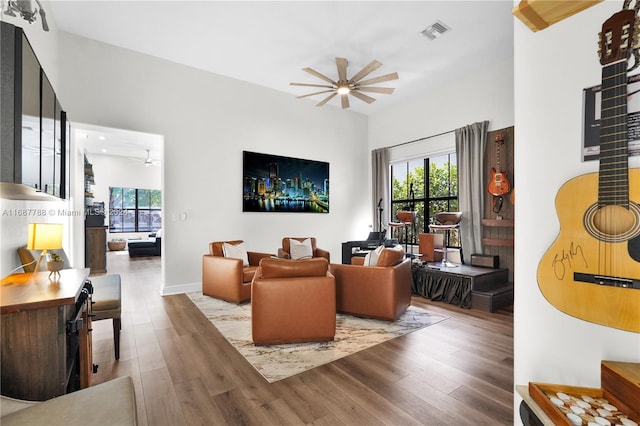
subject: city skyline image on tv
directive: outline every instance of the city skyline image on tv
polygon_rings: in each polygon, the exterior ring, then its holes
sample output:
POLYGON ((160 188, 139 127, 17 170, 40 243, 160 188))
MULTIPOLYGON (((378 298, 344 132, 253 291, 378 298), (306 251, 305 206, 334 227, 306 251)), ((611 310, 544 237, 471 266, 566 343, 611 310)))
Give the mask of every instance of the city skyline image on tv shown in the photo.
POLYGON ((292 212, 329 213, 329 163, 325 162, 259 153, 243 151, 243 212, 292 212))

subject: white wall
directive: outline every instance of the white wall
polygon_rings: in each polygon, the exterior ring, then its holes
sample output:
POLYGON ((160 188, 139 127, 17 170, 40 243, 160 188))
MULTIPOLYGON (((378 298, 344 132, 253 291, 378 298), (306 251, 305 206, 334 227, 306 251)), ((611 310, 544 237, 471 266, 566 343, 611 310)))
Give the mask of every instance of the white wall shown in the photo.
MULTIPOLYGON (((547 302, 539 290, 536 280, 538 263, 559 232, 559 225, 554 205, 554 198, 560 186, 570 178, 589 172, 597 171, 598 162, 581 162, 582 89, 601 83, 601 69, 597 54, 597 39, 602 23, 622 6, 622 1, 601 3, 535 34, 516 19, 514 32, 515 42, 515 173, 518 186, 515 232, 515 382, 526 385, 529 381, 558 383, 595 387, 600 387, 600 361, 605 359, 640 363, 640 335, 589 323, 563 314, 547 302)), ((632 167, 639 167, 640 158, 634 157, 630 162, 632 167)))
POLYGON ((370 150, 411 141, 453 130, 475 122, 489 120, 489 130, 513 126, 513 59, 511 58, 483 69, 474 69, 469 74, 434 89, 417 97, 413 101, 385 109, 369 118, 369 146, 370 150))
POLYGON ((201 257, 208 249, 209 241, 243 238, 252 250, 275 252, 284 236, 316 236, 320 247, 330 250, 334 261, 340 261, 340 242, 366 236, 370 222, 367 192, 356 189, 368 185, 367 119, 362 115, 332 107, 318 108, 310 101, 303 101, 289 95, 64 33, 60 41, 62 89, 71 120, 96 125, 158 134, 164 136, 164 214, 167 219, 187 212, 187 221, 166 220, 163 229, 165 272, 164 294, 201 286, 201 257), (326 161, 330 163, 331 205, 329 214, 242 213, 242 150, 326 161))

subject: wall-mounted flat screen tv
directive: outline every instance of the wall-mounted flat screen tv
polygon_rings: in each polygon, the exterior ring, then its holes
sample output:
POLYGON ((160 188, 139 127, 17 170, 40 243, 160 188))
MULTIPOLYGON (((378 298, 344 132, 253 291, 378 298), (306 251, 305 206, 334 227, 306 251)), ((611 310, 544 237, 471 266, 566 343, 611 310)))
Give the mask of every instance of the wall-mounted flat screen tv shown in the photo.
POLYGON ((243 151, 243 212, 292 212, 329 213, 329 163, 325 162, 243 151))

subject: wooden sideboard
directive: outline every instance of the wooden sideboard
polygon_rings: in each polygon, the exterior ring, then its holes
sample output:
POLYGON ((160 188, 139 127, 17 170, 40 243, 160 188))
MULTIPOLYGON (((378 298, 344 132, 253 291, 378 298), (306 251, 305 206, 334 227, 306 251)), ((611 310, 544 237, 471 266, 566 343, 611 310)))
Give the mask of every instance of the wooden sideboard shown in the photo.
POLYGON ((106 234, 107 226, 98 226, 94 227, 85 227, 85 266, 90 268, 91 275, 99 274, 103 274, 107 272, 106 248, 107 248, 106 234))
POLYGON ((3 395, 15 398, 36 401, 43 401, 72 391, 90 386, 93 371, 91 325, 91 297, 84 288, 90 269, 62 269, 59 279, 49 278, 49 272, 26 273, 12 274, 2 279, 0 286, 1 340, 1 386, 3 395))

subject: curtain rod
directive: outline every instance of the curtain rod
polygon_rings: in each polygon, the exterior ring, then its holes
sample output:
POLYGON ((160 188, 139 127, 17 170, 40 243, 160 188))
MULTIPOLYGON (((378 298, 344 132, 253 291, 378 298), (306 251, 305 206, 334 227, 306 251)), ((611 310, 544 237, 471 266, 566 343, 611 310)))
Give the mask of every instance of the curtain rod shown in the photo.
POLYGON ((401 143, 387 147, 388 148, 393 148, 409 144, 426 140, 436 137, 455 132, 455 130, 449 130, 451 131, 446 131, 441 133, 429 136, 414 140, 406 142, 401 143))

